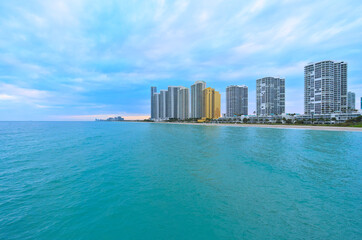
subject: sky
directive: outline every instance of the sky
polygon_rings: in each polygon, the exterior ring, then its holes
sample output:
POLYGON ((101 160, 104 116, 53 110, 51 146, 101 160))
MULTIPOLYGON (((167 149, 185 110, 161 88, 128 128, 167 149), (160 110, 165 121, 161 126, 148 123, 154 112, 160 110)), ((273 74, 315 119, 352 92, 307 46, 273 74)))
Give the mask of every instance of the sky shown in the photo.
POLYGON ((157 86, 159 91, 173 85, 189 87, 197 80, 202 80, 222 94, 222 112, 225 112, 225 93, 227 85, 242 84, 249 86, 249 113, 255 111, 255 95, 256 79, 269 76, 286 78, 286 113, 303 113, 304 104, 303 100, 304 90, 303 68, 307 63, 327 60, 348 61, 348 90, 356 93, 356 107, 360 107, 359 100, 362 94, 362 0, 312 0, 258 0, 254 1, 238 0, 184 0, 180 1, 150 0, 145 1, 93 0, 54 0, 48 1, 24 0, 0 1, 0 120, 39 120, 50 121, 85 120, 120 115, 130 119, 144 119, 150 115, 150 86, 157 86))

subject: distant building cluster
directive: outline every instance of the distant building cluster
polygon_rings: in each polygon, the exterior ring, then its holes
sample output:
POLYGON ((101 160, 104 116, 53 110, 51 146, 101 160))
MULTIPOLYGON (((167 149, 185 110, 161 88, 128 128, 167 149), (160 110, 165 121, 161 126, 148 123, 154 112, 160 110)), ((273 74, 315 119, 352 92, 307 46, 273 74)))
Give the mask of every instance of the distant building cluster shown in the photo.
MULTIPOLYGON (((344 116, 355 116, 351 113, 356 112, 355 99, 355 93, 347 91, 347 63, 334 61, 322 61, 308 64, 304 67, 304 115, 295 119, 313 118, 313 115, 318 116, 324 115, 331 118, 335 118, 335 114, 347 114, 344 116)), ((161 90, 159 94, 156 87, 151 87, 151 119, 157 121, 174 119, 178 120, 193 119, 218 119, 221 115, 221 94, 213 88, 207 87, 205 81, 196 81, 191 87, 191 95, 188 88, 179 86, 171 86, 166 90, 161 90)), ((256 80, 256 107, 255 116, 277 121, 280 117, 277 116, 285 116, 285 79, 277 77, 265 77, 256 80)), ((244 85, 231 85, 226 88, 226 113, 223 118, 247 117, 249 111, 248 106, 248 87, 244 85)), ((362 108, 362 97, 361 99, 361 110, 362 108)))
POLYGON ((218 119, 221 115, 221 96, 219 92, 210 87, 206 89, 206 83, 202 81, 197 81, 191 87, 191 115, 190 112, 190 93, 189 88, 178 86, 169 86, 167 90, 160 90, 159 94, 156 87, 151 87, 151 119, 156 120, 168 120, 172 119, 183 120, 191 118, 195 119, 199 119, 203 118, 208 119, 218 119))
POLYGON ((116 117, 112 117, 105 119, 96 119, 96 121, 124 121, 124 118, 120 116, 116 117))

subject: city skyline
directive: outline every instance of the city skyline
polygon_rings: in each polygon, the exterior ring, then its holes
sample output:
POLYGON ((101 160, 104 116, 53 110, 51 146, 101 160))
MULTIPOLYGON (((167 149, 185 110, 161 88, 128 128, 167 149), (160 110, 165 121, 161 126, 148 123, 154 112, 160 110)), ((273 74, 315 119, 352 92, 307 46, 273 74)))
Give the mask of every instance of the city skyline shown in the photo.
MULTIPOLYGON (((168 99, 163 101, 163 103, 158 100, 160 95, 157 91, 157 87, 151 85, 151 120, 161 121, 171 119, 177 119, 181 120, 192 119, 217 119, 222 115, 228 118, 252 115, 248 110, 249 102, 248 86, 244 85, 230 85, 226 87, 226 102, 225 104, 226 112, 221 112, 221 94, 213 88, 207 86, 206 81, 196 81, 191 87, 191 95, 190 97, 189 89, 181 86, 169 86, 167 91, 161 90, 168 99), (165 105, 169 108, 174 105, 169 98, 172 94, 178 97, 174 100, 177 107, 177 114, 174 115, 170 114, 170 110, 163 115, 158 113, 158 109, 165 105)), ((309 63, 304 67, 304 111, 303 115, 307 116, 320 115, 352 113, 358 110, 355 103, 355 93, 348 90, 348 64, 343 61, 342 62, 329 60, 309 63)), ((299 114, 285 111, 286 100, 285 98, 287 91, 285 84, 285 78, 273 77, 264 77, 256 80, 256 93, 257 105, 253 115, 262 116, 281 116, 287 114, 299 114)))
POLYGON ((0 103, 0 120, 91 120, 121 115, 128 119, 144 119, 150 116, 149 108, 150 104, 149 86, 156 86, 165 90, 169 85, 190 87, 197 80, 204 81, 221 93, 221 112, 226 113, 226 86, 243 84, 249 87, 248 110, 250 114, 256 111, 256 79, 270 76, 286 78, 285 112, 304 113, 304 68, 308 63, 328 60, 348 62, 348 91, 355 92, 355 107, 360 109, 360 99, 362 95, 361 41, 362 37, 362 3, 356 0, 348 0, 341 2, 317 1, 267 1, 259 0, 251 2, 229 1, 149 1, 141 3, 131 3, 75 0, 39 1, 1 1, 0 6, 0 103))

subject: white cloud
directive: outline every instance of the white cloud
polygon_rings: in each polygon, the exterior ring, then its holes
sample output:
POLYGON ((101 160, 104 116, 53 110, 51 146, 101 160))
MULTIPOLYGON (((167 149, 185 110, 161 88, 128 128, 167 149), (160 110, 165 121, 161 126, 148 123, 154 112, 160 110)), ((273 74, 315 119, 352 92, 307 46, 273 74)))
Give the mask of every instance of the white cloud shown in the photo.
POLYGON ((269 76, 276 77, 281 77, 288 78, 288 76, 292 76, 301 75, 303 72, 304 67, 307 63, 307 61, 301 61, 303 62, 298 62, 292 65, 278 66, 258 66, 260 65, 255 66, 251 66, 245 67, 239 70, 234 70, 225 72, 221 72, 219 76, 219 79, 234 79, 246 77, 254 77, 255 79, 269 76))
POLYGON ((0 94, 0 100, 6 101, 7 100, 15 100, 18 98, 16 96, 5 94, 0 94))
POLYGON ((255 0, 251 6, 250 6, 249 10, 251 13, 255 13, 260 11, 265 8, 267 3, 266 0, 256 0, 256 2, 255 0))
POLYGON ((237 54, 243 56, 256 53, 261 51, 265 49, 267 47, 264 45, 258 44, 254 42, 246 42, 241 45, 234 48, 237 54))
POLYGON ((35 89, 23 88, 10 84, 0 83, 0 92, 3 96, 7 96, 8 101, 9 99, 26 102, 34 102, 46 99, 47 98, 52 95, 47 91, 44 91, 35 89))
POLYGON ((37 78, 41 76, 50 74, 51 70, 38 64, 21 61, 13 56, 9 55, 2 55, 4 56, 0 56, 0 63, 6 65, 10 68, 14 68, 17 72, 21 71, 29 76, 33 78, 37 78))
POLYGON ((0 81, 0 100, 4 100, 0 104, 10 107, 13 106, 26 106, 34 108, 44 109, 55 108, 62 108, 67 105, 74 104, 74 102, 77 99, 67 93, 49 91, 36 89, 32 88, 20 87, 16 85, 12 84, 2 83, 0 81))
MULTIPOLYGON (((31 104, 35 108, 46 110, 50 107, 64 106, 64 111, 70 108, 87 109, 102 109, 106 108, 104 91, 122 90, 126 98, 132 95, 132 91, 138 91, 140 100, 148 99, 148 91, 142 91, 150 85, 174 83, 189 86, 191 81, 200 79, 218 84, 239 81, 253 81, 257 78, 267 76, 279 76, 291 79, 290 89, 303 89, 303 66, 310 61, 318 61, 326 58, 340 60, 352 60, 356 63, 349 65, 349 79, 355 78, 354 82, 350 81, 349 89, 358 88, 361 72, 359 68, 362 32, 361 3, 348 0, 331 4, 328 0, 318 1, 263 0, 253 1, 221 1, 217 0, 183 1, 172 1, 158 0, 141 3, 131 1, 126 4, 115 1, 56 0, 52 1, 35 1, 31 4, 25 2, 21 5, 6 1, 0 3, 0 35, 7 37, 0 40, 0 65, 2 73, 0 77, 7 85, 6 90, 0 89, 0 99, 4 101, 31 104)), ((299 108, 299 100, 289 98, 288 109, 299 108)), ((147 106, 138 108, 147 110, 147 106)), ((249 90, 253 91, 254 83, 249 90)))

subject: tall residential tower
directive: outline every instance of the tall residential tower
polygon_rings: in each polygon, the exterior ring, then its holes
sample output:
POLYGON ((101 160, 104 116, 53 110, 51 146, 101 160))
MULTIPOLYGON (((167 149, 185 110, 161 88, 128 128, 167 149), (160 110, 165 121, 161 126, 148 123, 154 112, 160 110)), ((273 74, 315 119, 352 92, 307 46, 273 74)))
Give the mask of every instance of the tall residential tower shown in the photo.
POLYGON ((203 101, 204 105, 203 110, 203 116, 204 118, 215 119, 219 118, 221 114, 221 97, 219 92, 215 91, 215 89, 209 87, 203 90, 203 101))
POLYGON ((160 93, 154 93, 153 96, 153 119, 160 119, 160 93))
POLYGON ((177 119, 178 117, 178 110, 177 112, 178 106, 178 92, 180 88, 179 86, 170 86, 168 87, 167 102, 167 118, 173 118, 177 119))
POLYGON ((347 109, 349 110, 353 110, 357 109, 355 107, 355 93, 353 92, 348 92, 348 94, 347 98, 348 104, 347 109))
POLYGON ((154 119, 155 117, 154 101, 154 97, 153 96, 157 91, 157 87, 151 86, 151 119, 154 119))
POLYGON ((285 113, 285 79, 282 78, 266 77, 256 81, 256 93, 257 107, 256 109, 257 115, 280 115, 285 113))
POLYGON ((206 83, 203 81, 196 81, 191 87, 191 118, 202 118, 203 110, 203 91, 206 87, 206 83))
POLYGON ((226 88, 226 116, 228 117, 232 117, 235 115, 247 115, 248 113, 248 87, 244 85, 238 86, 240 85, 231 85, 226 88))
POLYGON ((164 120, 167 119, 167 95, 168 91, 166 90, 160 90, 160 106, 159 115, 160 119, 164 120))
POLYGON ((178 119, 184 120, 189 118, 189 89, 181 86, 178 92, 178 101, 177 99, 178 105, 178 110, 177 108, 178 114, 178 119))
POLYGON ((334 112, 346 112, 348 107, 347 104, 347 63, 343 62, 327 61, 323 61, 315 63, 310 63, 304 67, 304 114, 326 114, 334 112))

